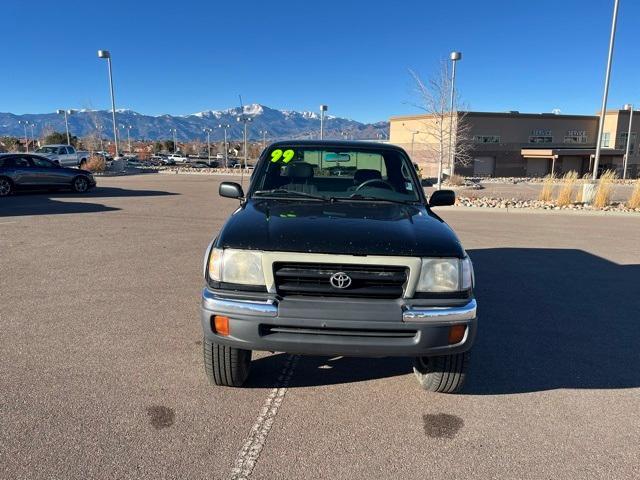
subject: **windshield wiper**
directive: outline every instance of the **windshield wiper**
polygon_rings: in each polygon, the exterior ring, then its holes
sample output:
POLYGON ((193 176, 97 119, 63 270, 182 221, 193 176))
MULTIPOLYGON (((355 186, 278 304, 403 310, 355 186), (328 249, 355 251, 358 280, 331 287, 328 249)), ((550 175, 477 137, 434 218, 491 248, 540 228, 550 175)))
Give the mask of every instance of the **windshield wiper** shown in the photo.
POLYGON ((384 202, 400 204, 410 204, 418 201, 407 201, 383 198, 370 196, 366 196, 358 194, 347 197, 331 197, 331 202, 344 201, 359 201, 380 202, 384 202))
POLYGON ((265 190, 260 190, 253 192, 252 196, 266 197, 270 196, 280 198, 292 197, 297 198, 305 198, 323 201, 327 201, 328 199, 322 196, 310 194, 305 192, 295 191, 291 191, 286 189, 278 188, 279 189, 265 190))

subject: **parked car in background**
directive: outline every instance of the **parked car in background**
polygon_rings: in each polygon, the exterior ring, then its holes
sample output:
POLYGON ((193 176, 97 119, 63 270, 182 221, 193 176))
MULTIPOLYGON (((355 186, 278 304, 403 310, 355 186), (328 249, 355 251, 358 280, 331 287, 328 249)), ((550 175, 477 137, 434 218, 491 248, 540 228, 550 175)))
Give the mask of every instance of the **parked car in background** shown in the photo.
POLYGON ((89 152, 85 151, 77 151, 72 145, 62 145, 54 144, 52 145, 45 145, 37 149, 35 153, 36 153, 53 161, 64 167, 77 167, 84 168, 90 156, 89 152))
POLYGON ((184 163, 190 160, 187 157, 182 154, 175 153, 169 155, 168 158, 170 160, 174 163, 184 163))
POLYGON ((96 186, 96 182, 91 172, 74 168, 63 167, 49 159, 39 155, 20 153, 0 154, 0 197, 9 195, 17 190, 38 189, 69 189, 78 193, 82 193, 96 186))

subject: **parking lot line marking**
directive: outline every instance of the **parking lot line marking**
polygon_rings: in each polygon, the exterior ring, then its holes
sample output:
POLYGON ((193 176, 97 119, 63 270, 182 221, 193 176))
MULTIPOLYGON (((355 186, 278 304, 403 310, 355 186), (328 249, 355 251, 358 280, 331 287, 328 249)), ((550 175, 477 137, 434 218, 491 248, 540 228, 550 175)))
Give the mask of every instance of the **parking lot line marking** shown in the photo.
POLYGON ((277 387, 273 388, 265 401, 255 422, 251 429, 249 434, 238 455, 230 475, 230 479, 235 480, 241 480, 249 478, 264 446, 269 432, 273 424, 279 408, 284 398, 292 375, 299 359, 299 355, 289 355, 278 379, 277 387))

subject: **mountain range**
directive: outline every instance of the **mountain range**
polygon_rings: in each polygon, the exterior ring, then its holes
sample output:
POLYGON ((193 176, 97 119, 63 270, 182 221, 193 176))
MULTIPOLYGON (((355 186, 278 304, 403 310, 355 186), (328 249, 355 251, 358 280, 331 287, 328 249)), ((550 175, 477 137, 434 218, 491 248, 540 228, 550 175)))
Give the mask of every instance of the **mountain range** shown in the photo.
MULTIPOLYGON (((318 138, 320 127, 320 116, 317 112, 278 110, 257 103, 218 111, 211 110, 180 116, 164 114, 156 116, 146 115, 130 110, 116 110, 116 121, 119 126, 121 140, 127 140, 126 126, 130 126, 130 135, 132 139, 156 140, 171 139, 175 128, 178 141, 197 140, 206 140, 205 128, 211 128, 211 141, 223 139, 223 130, 218 125, 229 125, 227 137, 231 140, 240 140, 243 134, 243 123, 238 120, 238 116, 248 118, 248 137, 252 140, 261 139, 264 130, 268 140, 285 139, 318 138)), ((44 132, 65 132, 64 115, 55 113, 31 114, 16 115, 11 113, 0 113, 0 136, 10 136, 21 137, 25 136, 24 125, 18 121, 34 123, 33 132, 37 139, 44 132)), ((374 123, 363 123, 349 119, 326 115, 324 121, 324 138, 343 139, 370 139, 387 138, 389 125, 386 121, 374 123)), ((104 138, 112 138, 112 110, 92 110, 84 109, 75 111, 68 117, 70 133, 80 137, 94 134, 102 130, 104 138)), ((31 137, 31 125, 27 129, 27 136, 31 137)))

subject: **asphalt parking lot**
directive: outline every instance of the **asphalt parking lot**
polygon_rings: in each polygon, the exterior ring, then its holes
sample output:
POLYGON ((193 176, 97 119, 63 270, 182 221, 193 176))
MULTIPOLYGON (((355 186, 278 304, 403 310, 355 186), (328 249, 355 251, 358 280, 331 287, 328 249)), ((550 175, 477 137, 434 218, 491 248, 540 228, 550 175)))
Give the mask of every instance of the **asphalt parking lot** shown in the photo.
POLYGON ((464 394, 453 396, 420 391, 407 359, 372 359, 301 357, 255 352, 249 389, 209 387, 203 371, 199 301, 203 251, 238 202, 216 196, 221 177, 150 174, 118 178, 98 178, 98 189, 83 195, 48 193, 15 196, 0 200, 0 331, 0 478, 242 478, 412 478, 609 479, 638 478, 640 431, 640 217, 608 214, 484 211, 449 207, 439 211, 458 233, 475 264, 481 325, 464 394))

